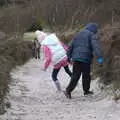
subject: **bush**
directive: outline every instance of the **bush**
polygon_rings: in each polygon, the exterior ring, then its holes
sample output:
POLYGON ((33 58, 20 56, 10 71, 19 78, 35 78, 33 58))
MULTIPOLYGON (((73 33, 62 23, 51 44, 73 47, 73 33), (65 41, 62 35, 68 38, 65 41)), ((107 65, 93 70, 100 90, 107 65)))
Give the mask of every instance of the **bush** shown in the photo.
POLYGON ((113 93, 115 97, 115 99, 119 99, 120 97, 120 80, 119 82, 120 74, 120 34, 119 29, 116 28, 119 28, 119 24, 117 24, 113 26, 110 26, 106 29, 105 29, 102 31, 103 33, 101 37, 102 37, 101 40, 103 53, 104 61, 103 67, 100 68, 96 67, 96 73, 94 73, 94 74, 98 73, 97 74, 101 77, 100 82, 105 85, 105 89, 107 85, 108 86, 112 86, 112 89, 108 89, 108 91, 113 93))
POLYGON ((40 19, 38 19, 33 23, 32 24, 30 27, 27 31, 28 32, 39 30, 42 30, 44 25, 42 20, 40 19))
POLYGON ((0 0, 0 6, 4 6, 2 5, 6 4, 11 2, 8 0, 0 0))
POLYGON ((0 45, 0 67, 1 65, 0 70, 0 104, 1 102, 0 107, 0 114, 3 114, 5 112, 4 108, 5 104, 4 106, 4 100, 3 102, 4 97, 6 94, 8 90, 9 89, 8 84, 10 80, 9 71, 10 73, 11 69, 17 65, 19 65, 24 64, 27 60, 33 56, 32 51, 33 53, 33 43, 28 41, 13 40, 11 41, 7 41, 4 45, 0 45))

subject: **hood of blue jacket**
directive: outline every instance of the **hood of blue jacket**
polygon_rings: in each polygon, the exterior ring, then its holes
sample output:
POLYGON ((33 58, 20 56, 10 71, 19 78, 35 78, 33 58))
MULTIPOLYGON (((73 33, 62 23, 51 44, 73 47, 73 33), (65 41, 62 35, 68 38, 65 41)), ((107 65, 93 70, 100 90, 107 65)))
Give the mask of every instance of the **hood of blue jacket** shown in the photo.
POLYGON ((88 23, 85 28, 86 29, 94 33, 97 33, 98 27, 99 26, 95 23, 88 23))

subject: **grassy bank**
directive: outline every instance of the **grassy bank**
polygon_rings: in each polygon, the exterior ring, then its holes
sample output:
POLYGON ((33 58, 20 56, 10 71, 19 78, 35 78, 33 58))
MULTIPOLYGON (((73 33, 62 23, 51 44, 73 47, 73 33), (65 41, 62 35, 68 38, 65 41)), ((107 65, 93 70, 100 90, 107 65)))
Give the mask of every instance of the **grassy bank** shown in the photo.
POLYGON ((10 78, 9 73, 13 67, 14 68, 17 65, 21 65, 23 64, 29 59, 33 56, 32 51, 33 53, 32 48, 33 50, 32 42, 30 41, 23 41, 19 39, 15 39, 11 40, 5 40, 5 43, 1 44, 0 45, 0 114, 3 114, 5 112, 4 109, 5 106, 3 102, 4 97, 6 94, 9 88, 8 85, 9 81, 10 83, 10 78))

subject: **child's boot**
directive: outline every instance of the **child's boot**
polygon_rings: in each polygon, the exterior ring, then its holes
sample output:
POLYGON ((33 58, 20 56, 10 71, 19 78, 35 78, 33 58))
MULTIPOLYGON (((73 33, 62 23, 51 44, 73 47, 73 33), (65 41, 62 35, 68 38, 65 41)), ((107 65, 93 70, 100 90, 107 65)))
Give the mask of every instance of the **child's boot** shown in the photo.
POLYGON ((58 91, 61 91, 61 86, 59 81, 58 80, 54 81, 54 82, 58 91))

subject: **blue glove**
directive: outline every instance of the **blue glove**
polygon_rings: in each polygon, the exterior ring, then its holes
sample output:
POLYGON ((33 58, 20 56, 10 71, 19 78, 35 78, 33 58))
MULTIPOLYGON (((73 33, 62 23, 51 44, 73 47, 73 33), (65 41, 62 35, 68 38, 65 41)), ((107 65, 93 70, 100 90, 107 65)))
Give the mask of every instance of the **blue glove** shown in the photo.
POLYGON ((102 64, 103 62, 103 58, 102 57, 98 57, 97 60, 98 64, 102 64))

